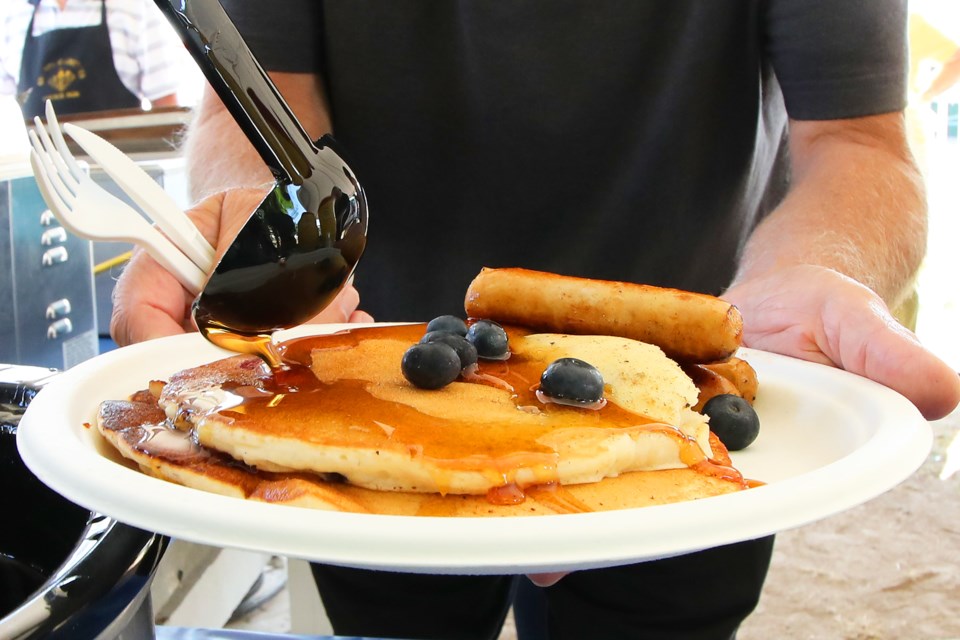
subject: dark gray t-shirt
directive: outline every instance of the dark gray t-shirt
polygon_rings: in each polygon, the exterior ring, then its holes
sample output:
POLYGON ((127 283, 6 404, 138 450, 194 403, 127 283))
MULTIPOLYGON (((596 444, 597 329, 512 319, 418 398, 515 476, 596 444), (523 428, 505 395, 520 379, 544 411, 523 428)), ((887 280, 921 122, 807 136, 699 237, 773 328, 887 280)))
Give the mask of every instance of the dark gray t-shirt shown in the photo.
POLYGON ((321 72, 327 89, 335 135, 367 191, 370 203, 369 243, 356 275, 363 307, 380 320, 426 320, 440 313, 461 313, 466 285, 481 267, 521 266, 583 276, 627 280, 718 293, 728 284, 748 231, 784 196, 789 180, 786 150, 786 119, 832 119, 896 111, 905 107, 905 0, 329 0, 223 0, 262 65, 271 70, 321 72))

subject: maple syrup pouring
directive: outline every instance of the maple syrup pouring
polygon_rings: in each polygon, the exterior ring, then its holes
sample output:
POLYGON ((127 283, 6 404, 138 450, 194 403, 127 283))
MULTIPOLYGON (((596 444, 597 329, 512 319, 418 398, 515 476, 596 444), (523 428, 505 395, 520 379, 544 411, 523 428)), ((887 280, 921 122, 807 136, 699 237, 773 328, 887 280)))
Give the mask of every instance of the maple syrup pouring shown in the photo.
POLYGON ((239 353, 246 353, 259 356, 273 370, 280 370, 283 365, 283 361, 270 333, 248 335, 235 332, 225 327, 219 326, 211 322, 205 323, 200 328, 201 332, 207 340, 219 347, 239 353))
POLYGON ((193 306, 193 317, 203 336, 222 347, 260 356, 274 369, 280 361, 269 339, 275 331, 304 323, 326 308, 351 276, 366 244, 367 203, 364 191, 328 134, 313 142, 250 50, 217 0, 155 0, 234 119, 276 178, 275 185, 250 216, 221 259, 193 306))

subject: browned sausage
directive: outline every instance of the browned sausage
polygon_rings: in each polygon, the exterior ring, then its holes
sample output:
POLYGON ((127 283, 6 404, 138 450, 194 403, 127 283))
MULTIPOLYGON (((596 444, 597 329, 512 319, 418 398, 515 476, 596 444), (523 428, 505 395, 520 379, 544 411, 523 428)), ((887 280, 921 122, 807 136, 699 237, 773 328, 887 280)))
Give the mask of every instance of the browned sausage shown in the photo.
POLYGON ((756 371, 748 362, 736 357, 732 357, 726 361, 708 364, 704 366, 727 379, 736 387, 740 395, 752 405, 755 400, 758 388, 758 380, 756 371))
POLYGON ((697 404, 693 407, 693 411, 702 412, 703 406, 712 398, 718 395, 725 394, 741 395, 738 388, 729 380, 720 374, 703 365, 690 364, 682 366, 684 370, 698 388, 699 392, 697 404))
POLYGON ((657 345, 670 357, 681 362, 703 363, 725 360, 733 354, 741 344, 743 323, 738 308, 714 296, 646 285, 579 278, 517 268, 495 269, 485 268, 476 276, 466 292, 465 311, 469 317, 491 319, 501 323, 530 327, 536 330, 562 333, 610 335, 630 338, 657 345))

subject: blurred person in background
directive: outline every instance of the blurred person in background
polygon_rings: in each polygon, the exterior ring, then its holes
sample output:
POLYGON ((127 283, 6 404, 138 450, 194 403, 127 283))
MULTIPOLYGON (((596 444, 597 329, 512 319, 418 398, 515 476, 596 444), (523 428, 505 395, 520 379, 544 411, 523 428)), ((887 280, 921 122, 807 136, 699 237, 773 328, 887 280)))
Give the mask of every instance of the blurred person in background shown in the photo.
POLYGON ((26 120, 42 114, 48 98, 59 114, 70 114, 108 110, 176 105, 179 74, 176 67, 182 44, 157 8, 148 0, 5 0, 0 23, 0 95, 15 95, 26 120))

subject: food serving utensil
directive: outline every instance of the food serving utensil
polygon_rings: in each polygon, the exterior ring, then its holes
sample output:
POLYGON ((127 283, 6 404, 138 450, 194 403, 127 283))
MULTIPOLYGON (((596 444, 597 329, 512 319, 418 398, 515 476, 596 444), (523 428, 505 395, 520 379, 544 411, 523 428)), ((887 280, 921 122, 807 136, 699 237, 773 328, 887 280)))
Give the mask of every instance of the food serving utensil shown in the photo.
MULTIPOLYGON (((92 132, 67 122, 62 128, 77 144, 131 199, 205 274, 212 269, 215 259, 215 251, 170 195, 134 161, 109 142, 92 132)), ((48 103, 48 123, 57 123, 52 108, 48 103)))
POLYGON ((139 212, 107 191, 93 180, 72 155, 64 140, 52 108, 48 108, 46 128, 40 118, 35 118, 35 129, 28 133, 32 146, 30 160, 39 190, 51 212, 66 229, 78 236, 97 241, 115 241, 130 242, 142 247, 166 269, 170 272, 194 295, 198 294, 206 281, 206 271, 196 264, 169 238, 148 223, 139 212))
POLYGON ((367 202, 362 186, 328 134, 314 142, 302 127, 217 0, 154 0, 184 42, 206 78, 275 177, 274 186, 250 216, 221 259, 193 306, 193 316, 202 332, 210 341, 234 350, 258 353, 274 366, 280 362, 269 350, 269 336, 276 330, 302 324, 323 310, 349 280, 366 244, 367 202))

